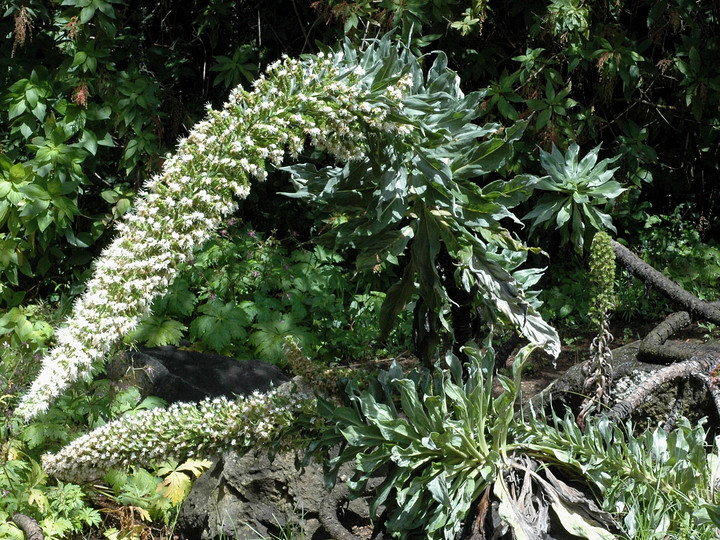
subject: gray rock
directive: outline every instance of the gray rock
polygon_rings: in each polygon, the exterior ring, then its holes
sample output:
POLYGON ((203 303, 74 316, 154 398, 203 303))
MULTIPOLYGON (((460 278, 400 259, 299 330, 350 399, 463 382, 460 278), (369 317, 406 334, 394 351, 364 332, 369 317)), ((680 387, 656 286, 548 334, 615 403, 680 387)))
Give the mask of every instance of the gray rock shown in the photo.
MULTIPOLYGON (((176 529, 184 540, 213 540, 219 538, 230 540, 254 540, 284 534, 291 537, 320 540, 328 538, 318 519, 323 500, 329 493, 325 486, 322 465, 312 462, 301 472, 296 466, 296 455, 291 452, 278 453, 271 461, 265 449, 241 455, 233 451, 226 451, 194 484, 188 497, 183 504, 176 529)), ((295 377, 292 381, 278 387, 279 393, 298 392, 312 395, 313 389, 300 377, 295 377)), ((351 464, 347 464, 338 475, 338 482, 346 482, 352 470, 351 464)), ((365 517, 368 506, 364 503, 365 517)))
POLYGON ((323 499, 328 493, 324 485, 322 468, 316 465, 307 467, 302 474, 295 468, 295 456, 291 453, 278 454, 272 462, 264 452, 252 453, 240 456, 233 452, 227 452, 207 471, 196 481, 181 510, 177 527, 185 540, 209 540, 219 538, 244 540, 266 538, 282 533, 302 532, 304 538, 328 538, 320 529, 318 514, 323 499))

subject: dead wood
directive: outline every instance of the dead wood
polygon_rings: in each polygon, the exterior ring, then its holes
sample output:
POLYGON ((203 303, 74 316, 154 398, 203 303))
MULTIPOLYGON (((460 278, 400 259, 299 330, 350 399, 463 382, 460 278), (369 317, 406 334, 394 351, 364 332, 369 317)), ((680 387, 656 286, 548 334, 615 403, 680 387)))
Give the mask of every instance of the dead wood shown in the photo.
POLYGON ((688 360, 665 367, 656 371, 635 388, 632 394, 615 404, 606 415, 612 421, 617 422, 625 420, 634 411, 649 399, 651 395, 663 385, 674 380, 687 378, 699 374, 705 374, 709 376, 716 368, 720 360, 720 353, 705 353, 693 357, 688 360))
POLYGON ((27 540, 44 540, 44 535, 42 529, 36 520, 26 515, 19 513, 13 514, 12 520, 23 532, 27 540))
POLYGON ((674 362, 687 360, 698 352, 692 347, 687 347, 683 345, 670 344, 666 342, 673 334, 688 325, 691 321, 689 313, 685 311, 682 311, 670 314, 667 318, 650 331, 642 341, 638 353, 638 360, 646 362, 669 364, 674 362))
POLYGON ((716 384, 715 377, 705 373, 694 373, 693 377, 699 380, 704 384, 710 395, 712 397, 719 415, 720 417, 720 386, 716 384))
MULTIPOLYGON (((545 466, 528 456, 523 455, 511 458, 511 469, 505 473, 504 478, 507 489, 505 495, 510 501, 515 522, 520 525, 528 538, 544 538, 553 539, 568 538, 568 524, 561 522, 555 523, 550 514, 555 514, 559 519, 558 507, 577 515, 588 524, 594 527, 600 527, 612 532, 618 528, 612 515, 602 510, 590 495, 581 491, 561 480, 551 472, 550 467, 545 466)), ((497 528, 492 538, 498 537, 497 528)))
POLYGON ((484 529, 485 524, 489 509, 490 509, 490 501, 489 497, 490 491, 490 485, 485 490, 475 510, 476 514, 476 518, 471 523, 471 528, 466 540, 487 540, 484 529))
POLYGON ((612 245, 616 258, 634 275, 660 292, 673 302, 681 306, 689 312, 693 318, 700 318, 720 325, 720 306, 716 303, 709 303, 701 300, 665 276, 660 272, 646 263, 642 259, 614 240, 610 240, 612 245))
POLYGON ((689 313, 681 311, 668 315, 664 321, 659 324, 647 334, 642 343, 641 348, 644 347, 648 349, 662 345, 674 334, 681 329, 690 324, 691 320, 689 313))
MULTIPOLYGON (((338 514, 338 510, 341 505, 351 499, 351 494, 347 483, 337 483, 333 490, 326 495, 321 504, 319 515, 319 520, 327 533, 335 540, 361 540, 361 538, 348 530, 340 521, 338 514)), ((384 482, 384 477, 374 477, 369 480, 366 487, 366 493, 377 489, 384 482)), ((373 540, 380 540, 385 537, 382 532, 377 532, 373 531, 373 540)), ((384 521, 379 518, 378 523, 380 524, 384 521)))

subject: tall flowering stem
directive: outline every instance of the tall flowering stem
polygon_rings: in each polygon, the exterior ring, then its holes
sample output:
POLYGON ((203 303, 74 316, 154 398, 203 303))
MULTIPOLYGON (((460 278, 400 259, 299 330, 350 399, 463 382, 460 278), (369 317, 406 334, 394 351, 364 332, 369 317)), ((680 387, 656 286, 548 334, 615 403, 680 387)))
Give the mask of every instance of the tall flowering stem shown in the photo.
POLYGON ((298 375, 290 382, 264 394, 257 393, 231 401, 225 398, 208 399, 198 403, 176 403, 165 409, 159 408, 124 416, 74 440, 55 454, 45 454, 41 461, 46 472, 66 481, 83 482, 95 480, 108 470, 133 465, 148 466, 171 460, 181 462, 191 458, 210 458, 230 449, 238 453, 261 448, 302 446, 303 437, 315 436, 322 421, 318 420, 317 401, 313 394, 318 391, 325 392, 336 388, 338 372, 324 373, 319 366, 306 357, 292 339, 287 338, 285 348, 292 371, 298 375), (307 381, 312 381, 312 388, 307 381))
POLYGON ((584 429, 586 416, 592 411, 601 406, 607 406, 609 402, 613 376, 612 356, 611 345, 613 337, 609 329, 610 315, 615 305, 615 273, 616 265, 615 256, 610 237, 607 233, 600 231, 594 236, 591 247, 590 260, 590 280, 594 294, 589 313, 591 319, 596 326, 598 333, 591 343, 590 350, 591 357, 582 368, 586 377, 584 388, 588 396, 584 400, 577 418, 578 425, 584 429))
POLYGON ((77 380, 90 378, 109 354, 149 311, 154 298, 165 293, 176 274, 178 265, 192 258, 194 250, 202 246, 224 219, 238 208, 237 200, 248 196, 251 177, 261 181, 267 177, 266 164, 281 165, 287 153, 296 158, 307 142, 333 155, 340 161, 363 159, 370 134, 405 128, 387 120, 389 115, 397 118, 412 78, 401 73, 380 77, 381 85, 366 75, 359 57, 338 52, 310 57, 302 61, 286 58, 271 65, 249 93, 237 87, 221 111, 209 110, 206 119, 197 124, 187 138, 180 142, 177 152, 165 162, 161 174, 149 180, 136 200, 135 209, 118 227, 116 238, 97 260, 94 273, 83 296, 76 302, 71 316, 57 333, 56 345, 44 358, 41 372, 15 412, 27 422, 46 410, 51 402, 77 380))
POLYGON ((152 409, 108 423, 73 441, 56 454, 46 454, 42 460, 44 471, 66 481, 83 482, 95 480, 109 469, 134 465, 146 466, 169 460, 184 461, 190 458, 213 457, 229 449, 242 452, 251 448, 268 447, 271 443, 286 439, 289 432, 293 431, 295 419, 303 413, 312 417, 316 406, 315 398, 310 395, 309 388, 290 388, 281 387, 266 394, 257 394, 235 400, 224 398, 209 399, 198 403, 176 403, 165 409, 152 409))

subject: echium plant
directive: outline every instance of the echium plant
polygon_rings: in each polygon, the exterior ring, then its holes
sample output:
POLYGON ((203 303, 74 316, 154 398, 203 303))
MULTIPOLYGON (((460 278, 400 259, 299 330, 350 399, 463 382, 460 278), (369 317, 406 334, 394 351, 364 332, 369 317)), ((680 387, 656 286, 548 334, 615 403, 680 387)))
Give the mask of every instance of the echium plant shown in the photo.
POLYGON ((57 453, 43 456, 43 470, 67 481, 82 482, 99 478, 110 468, 155 464, 174 459, 183 460, 194 457, 212 457, 230 448, 243 452, 251 448, 267 448, 273 443, 289 438, 296 417, 302 413, 312 416, 315 410, 315 398, 310 395, 310 390, 277 388, 265 394, 256 393, 233 400, 225 398, 208 399, 199 403, 175 403, 166 409, 156 408, 118 419, 74 440, 57 453))
POLYGON ((318 417, 325 420, 315 426, 319 434, 309 449, 328 457, 333 456, 330 451, 339 447, 341 451, 329 460, 329 478, 333 479, 344 462, 355 461, 355 473, 349 484, 355 496, 362 495, 373 477, 383 478, 370 503, 371 516, 384 505, 384 528, 393 539, 424 538, 435 540, 451 540, 457 537, 470 511, 486 504, 490 493, 499 500, 498 513, 513 530, 516 538, 532 538, 551 513, 557 516, 561 526, 578 537, 608 540, 616 537, 581 511, 578 497, 571 501, 558 489, 540 481, 527 491, 533 493, 533 505, 518 501, 509 478, 528 478, 527 468, 518 458, 526 449, 527 441, 537 442, 534 456, 554 461, 557 448, 532 439, 525 423, 517 421, 515 404, 520 396, 520 378, 523 367, 535 347, 531 345, 522 348, 513 360, 512 379, 502 375, 493 378, 494 352, 489 339, 481 350, 475 343, 465 349, 469 361, 464 367, 451 352, 431 370, 416 370, 406 375, 397 363, 362 386, 354 379, 347 384, 347 398, 343 404, 318 398, 318 417), (503 386, 500 392, 494 391, 494 381, 503 386))
MULTIPOLYGON (((541 344, 555 357, 559 352, 557 333, 537 314, 524 284, 531 285, 536 276, 530 270, 514 271, 530 250, 517 240, 503 224, 508 220, 521 224, 511 210, 529 197, 537 178, 521 174, 509 179, 493 178, 511 160, 514 143, 521 137, 527 124, 521 121, 506 129, 497 123, 476 124, 486 90, 463 95, 456 74, 448 70, 446 56, 440 52, 426 74, 407 50, 393 59, 389 44, 378 47, 391 71, 409 70, 414 84, 401 109, 389 113, 388 119, 413 127, 406 136, 389 142, 386 137, 370 138, 372 149, 367 159, 319 169, 309 162, 287 167, 298 191, 293 196, 305 197, 346 217, 324 238, 352 246, 358 250, 357 270, 377 272, 394 265, 399 278, 389 290, 380 313, 381 334, 387 336, 398 314, 414 300, 416 352, 428 367, 432 366, 442 339, 448 334, 456 352, 469 341, 480 339, 478 328, 499 321, 514 327, 533 343, 541 344)), ((364 66, 372 56, 363 57, 364 66)))
POLYGON ((258 79, 252 92, 236 88, 221 111, 209 110, 207 118, 195 126, 187 138, 180 142, 177 153, 166 161, 161 174, 148 181, 135 204, 135 208, 119 226, 116 238, 95 263, 95 272, 84 294, 76 303, 71 317, 57 333, 57 345, 44 357, 42 370, 15 412, 27 421, 48 408, 49 403, 77 380, 90 378, 109 353, 149 310, 152 300, 165 292, 175 276, 178 264, 191 259, 195 250, 205 242, 226 216, 237 209, 236 197, 244 198, 250 190, 250 176, 262 181, 266 176, 266 161, 279 167, 288 151, 293 158, 299 154, 306 141, 343 161, 356 160, 364 157, 369 132, 396 132, 404 127, 399 122, 386 122, 389 111, 398 110, 411 82, 410 76, 402 72, 388 74, 375 65, 374 75, 368 78, 355 57, 347 60, 343 52, 330 55, 320 54, 304 61, 285 58, 269 66, 266 75, 258 79))
MULTIPOLYGON (((119 225, 117 237, 96 262, 95 273, 65 326, 57 332, 57 345, 43 360, 43 369, 16 412, 27 421, 47 408, 48 403, 78 379, 91 377, 109 353, 149 310, 152 300, 166 291, 180 263, 190 260, 226 216, 237 209, 236 197, 245 197, 250 189, 250 176, 263 181, 267 162, 279 167, 287 154, 296 159, 306 142, 344 162, 363 164, 356 168, 331 169, 329 181, 316 187, 325 192, 344 187, 342 175, 360 177, 360 187, 350 186, 345 195, 352 200, 372 194, 371 204, 377 215, 375 226, 358 229, 358 239, 376 238, 376 247, 363 245, 363 253, 381 261, 398 257, 412 237, 412 260, 400 284, 387 295, 394 300, 386 310, 391 320, 407 303, 414 287, 413 276, 417 272, 425 310, 442 321, 443 284, 433 266, 442 246, 459 261, 453 276, 444 276, 482 300, 489 316, 500 313, 536 344, 558 354, 558 336, 525 299, 522 287, 502 265, 496 249, 519 251, 526 249, 498 224, 499 219, 513 216, 508 209, 528 195, 527 179, 491 182, 481 188, 469 179, 494 171, 504 163, 521 126, 504 134, 499 125, 478 127, 470 123, 477 115, 478 96, 463 96, 456 75, 447 70, 445 56, 439 55, 426 80, 417 59, 407 50, 398 50, 386 38, 360 54, 350 44, 335 53, 323 53, 300 60, 286 58, 271 65, 251 92, 235 89, 221 111, 210 110, 163 166, 162 174, 149 180, 128 217, 119 225), (411 169, 396 166, 410 159, 411 169), (407 217, 415 217, 411 224, 404 226, 407 217)), ((354 206, 354 213, 363 214, 368 206, 354 206)))

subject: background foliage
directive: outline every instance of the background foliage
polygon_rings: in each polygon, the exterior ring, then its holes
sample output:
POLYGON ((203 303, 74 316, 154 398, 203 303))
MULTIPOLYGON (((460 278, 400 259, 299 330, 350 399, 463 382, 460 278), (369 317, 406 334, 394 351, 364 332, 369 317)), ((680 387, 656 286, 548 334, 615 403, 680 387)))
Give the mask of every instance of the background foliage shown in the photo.
MULTIPOLYGON (((265 63, 281 55, 315 50, 317 40, 332 44, 344 33, 356 40, 391 30, 419 51, 444 49, 465 90, 489 88, 480 108, 484 120, 508 124, 524 118, 531 121, 508 168, 514 172, 543 173, 537 146, 549 151, 554 143, 563 153, 575 142, 585 153, 602 143, 601 158, 619 157, 615 179, 628 188, 611 212, 621 234, 634 244, 651 215, 669 215, 682 204, 681 217, 703 242, 718 236, 717 98, 718 68, 712 60, 718 48, 716 3, 677 0, 661 3, 640 0, 627 4, 586 4, 578 0, 492 3, 485 0, 418 2, 320 0, 312 4, 276 2, 189 1, 153 4, 123 1, 64 1, 58 4, 30 1, 3 2, 2 32, 11 38, 2 42, 2 94, 0 179, 0 271, 3 275, 0 304, 6 308, 48 299, 54 301, 79 292, 90 262, 111 234, 113 222, 128 209, 141 180, 160 167, 164 155, 201 114, 205 102, 219 104, 234 84, 250 82, 265 63)), ((271 230, 284 218, 255 206, 242 212, 263 214, 252 219, 259 230, 271 230)), ((557 236, 551 234, 534 239, 553 256, 558 250, 557 236)), ((307 240, 314 220, 303 208, 294 214, 306 217, 305 227, 290 227, 307 240)), ((272 201, 269 207, 276 209, 287 203, 272 201)), ((534 198, 525 207, 534 209, 534 198)))

